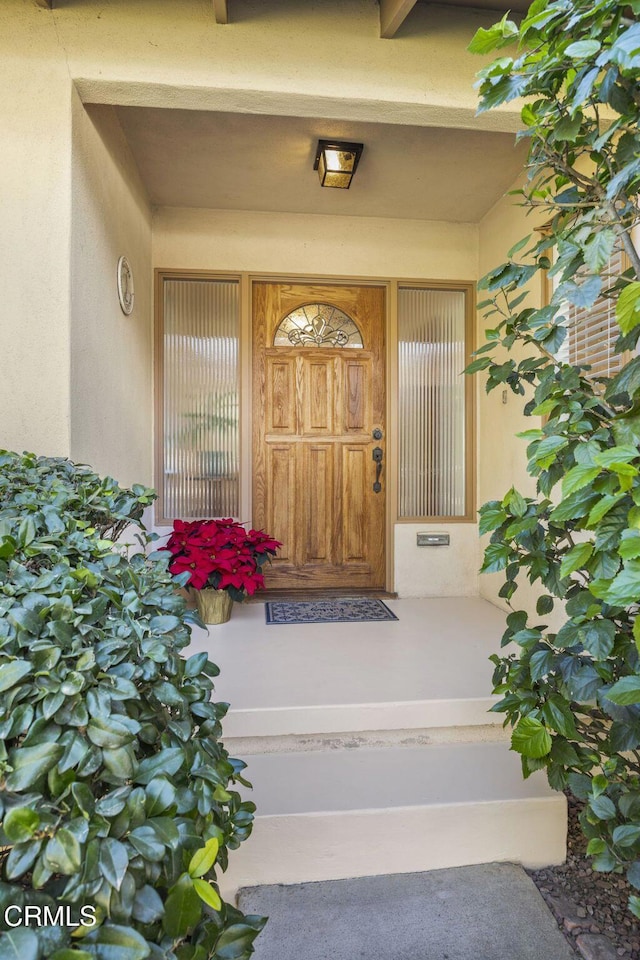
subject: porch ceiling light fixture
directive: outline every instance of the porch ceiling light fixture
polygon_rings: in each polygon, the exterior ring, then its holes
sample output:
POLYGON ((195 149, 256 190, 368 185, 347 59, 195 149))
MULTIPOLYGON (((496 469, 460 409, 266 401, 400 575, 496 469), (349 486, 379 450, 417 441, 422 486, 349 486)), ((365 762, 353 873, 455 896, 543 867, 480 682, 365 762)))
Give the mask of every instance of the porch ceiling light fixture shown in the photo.
POLYGON ((326 187, 349 189, 363 150, 363 144, 337 141, 319 140, 314 165, 314 169, 318 171, 321 186, 326 187))

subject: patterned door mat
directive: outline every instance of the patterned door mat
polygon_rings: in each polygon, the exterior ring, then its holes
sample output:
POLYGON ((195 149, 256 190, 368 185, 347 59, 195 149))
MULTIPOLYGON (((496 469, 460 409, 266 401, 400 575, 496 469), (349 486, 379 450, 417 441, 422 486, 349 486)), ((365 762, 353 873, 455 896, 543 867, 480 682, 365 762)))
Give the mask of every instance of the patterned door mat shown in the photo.
POLYGON ((331 598, 306 601, 266 601, 265 606, 267 624, 291 624, 374 621, 398 620, 398 618, 382 600, 371 598, 331 598))

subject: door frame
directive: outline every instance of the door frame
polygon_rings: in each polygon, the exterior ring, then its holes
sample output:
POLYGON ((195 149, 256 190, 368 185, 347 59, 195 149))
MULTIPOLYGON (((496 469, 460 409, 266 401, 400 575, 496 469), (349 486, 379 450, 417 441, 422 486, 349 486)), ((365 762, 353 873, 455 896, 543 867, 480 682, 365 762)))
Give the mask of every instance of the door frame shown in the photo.
POLYGON ((394 589, 394 521, 397 485, 397 450, 394 442, 396 431, 392 427, 392 414, 397 415, 397 404, 391 404, 391 391, 397 387, 397 356, 395 360, 395 374, 392 379, 393 348, 397 339, 397 281, 381 278, 304 274, 274 273, 252 273, 242 276, 247 288, 241 288, 241 336, 247 348, 247 370, 242 369, 243 386, 248 386, 246 409, 241 409, 241 444, 241 460, 247 464, 245 484, 241 478, 241 505, 247 507, 247 517, 252 517, 253 463, 252 439, 253 431, 253 405, 252 401, 253 361, 252 321, 253 317, 253 284, 262 282, 314 284, 340 286, 369 286, 381 288, 385 291, 384 331, 385 341, 384 358, 386 387, 385 408, 385 465, 386 481, 384 485, 385 515, 385 590, 391 594, 394 589))
MULTIPOLYGON (((464 516, 441 518, 433 517, 421 519, 398 517, 398 486, 399 454, 397 436, 398 412, 398 320, 397 311, 399 287, 411 286, 441 290, 464 291, 467 295, 467 353, 469 358, 475 348, 476 282, 467 280, 433 280, 426 278, 394 278, 384 277, 307 274, 230 270, 154 268, 154 381, 155 487, 162 493, 162 428, 163 422, 161 296, 164 279, 224 279, 238 281, 240 297, 240 520, 251 522, 253 477, 252 446, 253 415, 252 400, 253 348, 252 338, 253 286, 254 282, 312 283, 351 286, 374 286, 385 288, 386 442, 385 525, 386 591, 394 591, 395 525, 400 523, 441 524, 473 523, 477 520, 475 512, 477 472, 477 384, 468 379, 467 392, 467 431, 468 509, 464 516)), ((173 523, 157 513, 154 521, 158 527, 173 523)))

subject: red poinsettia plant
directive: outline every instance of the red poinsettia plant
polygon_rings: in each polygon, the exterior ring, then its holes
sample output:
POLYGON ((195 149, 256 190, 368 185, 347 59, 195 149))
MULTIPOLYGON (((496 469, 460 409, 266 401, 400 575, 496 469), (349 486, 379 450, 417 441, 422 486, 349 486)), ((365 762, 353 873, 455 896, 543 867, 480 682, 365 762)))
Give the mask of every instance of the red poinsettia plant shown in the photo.
POLYGON ((168 568, 174 576, 189 573, 189 578, 182 581, 198 590, 206 588, 226 590, 234 600, 241 601, 264 586, 263 565, 273 557, 282 544, 262 531, 246 530, 242 524, 231 519, 213 519, 188 522, 175 520, 173 530, 165 547, 172 555, 168 568))

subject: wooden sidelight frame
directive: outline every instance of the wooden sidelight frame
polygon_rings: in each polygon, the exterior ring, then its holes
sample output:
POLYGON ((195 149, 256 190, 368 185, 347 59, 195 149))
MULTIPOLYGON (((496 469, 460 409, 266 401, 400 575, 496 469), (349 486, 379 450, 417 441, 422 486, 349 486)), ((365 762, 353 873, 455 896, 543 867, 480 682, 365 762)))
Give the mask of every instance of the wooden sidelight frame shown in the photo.
POLYGON ((155 268, 154 276, 154 481, 158 494, 154 519, 157 527, 170 525, 173 521, 164 515, 163 484, 163 286, 164 280, 215 279, 239 283, 240 321, 240 423, 239 428, 240 460, 239 483, 240 521, 250 521, 252 516, 252 394, 253 368, 252 331, 252 291, 254 283, 264 282, 329 284, 384 287, 386 308, 385 353, 387 390, 386 395, 386 481, 384 488, 386 511, 386 589, 392 592, 394 584, 394 528, 396 524, 454 524, 475 522, 477 462, 476 384, 473 378, 467 377, 465 390, 466 434, 466 510, 464 516, 446 517, 398 517, 398 289, 402 287, 462 291, 466 293, 466 348, 469 358, 475 347, 475 283, 471 281, 445 281, 424 279, 297 274, 155 268))

